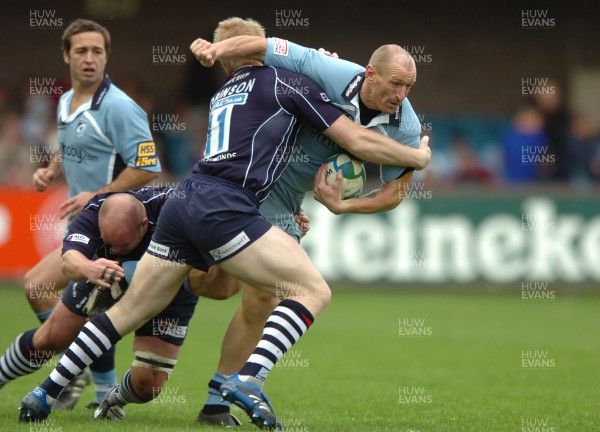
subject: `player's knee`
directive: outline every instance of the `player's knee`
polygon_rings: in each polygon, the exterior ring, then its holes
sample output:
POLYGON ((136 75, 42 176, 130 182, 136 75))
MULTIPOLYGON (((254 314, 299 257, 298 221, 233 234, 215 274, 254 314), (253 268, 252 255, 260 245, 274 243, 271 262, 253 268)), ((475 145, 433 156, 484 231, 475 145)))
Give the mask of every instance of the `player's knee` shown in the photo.
POLYGON ((160 356, 149 351, 135 351, 135 359, 132 364, 132 369, 131 381, 135 392, 140 399, 147 401, 154 399, 160 395, 164 384, 166 382, 175 366, 177 360, 160 356))
POLYGON ((35 303, 35 299, 38 297, 35 295, 37 285, 33 276, 31 270, 26 273, 24 280, 24 293, 26 297, 28 302, 31 304, 35 303))
POLYGON ((216 300, 224 300, 231 297, 240 291, 241 287, 241 282, 237 279, 220 270, 218 267, 212 267, 208 273, 197 271, 192 271, 188 278, 188 282, 191 292, 196 295, 216 300))
POLYGON ((41 312, 53 308, 58 301, 57 287, 55 282, 44 281, 36 271, 30 270, 26 275, 24 279, 24 283, 23 287, 26 298, 33 310, 37 312, 41 312))
POLYGON ((313 298, 317 300, 321 305, 322 309, 328 306, 331 300, 331 291, 327 283, 323 280, 320 284, 318 284, 316 288, 312 293, 313 298))
POLYGON ((234 295, 239 292, 240 288, 238 283, 228 283, 220 285, 205 285, 195 294, 203 297, 208 298, 215 300, 224 300, 228 299, 234 295))
POLYGON ((33 348, 37 351, 47 351, 45 352, 56 351, 63 349, 59 346, 57 349, 57 341, 51 333, 42 329, 44 328, 38 328, 34 334, 33 339, 33 348))
POLYGON ((57 330, 55 331, 46 332, 45 337, 42 338, 43 346, 36 346, 37 349, 51 350, 56 352, 65 350, 69 345, 72 341, 72 338, 68 336, 63 332, 57 330))
POLYGON ((151 401, 159 396, 166 381, 167 377, 166 373, 144 368, 136 368, 132 370, 132 382, 134 391, 139 398, 146 401, 151 401))
POLYGON ((223 285, 221 290, 219 290, 218 297, 217 299, 221 300, 225 300, 231 297, 239 292, 241 288, 240 283, 238 280, 230 276, 223 285))
POLYGON ((281 299, 253 288, 243 288, 251 291, 245 293, 242 302, 242 315, 246 323, 259 323, 263 324, 272 312, 275 307, 277 306, 281 299))

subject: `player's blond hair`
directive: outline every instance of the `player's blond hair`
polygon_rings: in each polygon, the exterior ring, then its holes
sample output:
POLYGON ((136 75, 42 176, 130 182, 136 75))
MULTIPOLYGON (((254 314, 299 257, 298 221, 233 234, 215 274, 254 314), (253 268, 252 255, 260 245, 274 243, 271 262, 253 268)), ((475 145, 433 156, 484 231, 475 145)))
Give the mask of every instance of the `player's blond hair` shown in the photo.
MULTIPOLYGON (((238 17, 232 17, 220 22, 219 23, 214 33, 214 43, 237 36, 254 36, 265 37, 266 33, 264 27, 254 19, 248 18, 244 20, 238 17)), ((260 56, 253 57, 230 59, 224 59, 220 60, 222 66, 228 74, 240 67, 250 62, 262 60, 260 56)))

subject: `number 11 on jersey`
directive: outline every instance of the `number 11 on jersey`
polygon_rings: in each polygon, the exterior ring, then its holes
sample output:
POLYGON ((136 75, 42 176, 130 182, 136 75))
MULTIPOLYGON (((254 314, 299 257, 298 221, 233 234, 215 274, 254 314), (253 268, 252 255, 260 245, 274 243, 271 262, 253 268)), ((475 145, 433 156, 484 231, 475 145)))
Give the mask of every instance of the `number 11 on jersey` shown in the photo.
POLYGON ((204 155, 205 159, 209 159, 217 154, 228 151, 229 147, 229 132, 232 110, 234 105, 226 105, 226 106, 216 109, 211 112, 209 121, 207 141, 204 155))

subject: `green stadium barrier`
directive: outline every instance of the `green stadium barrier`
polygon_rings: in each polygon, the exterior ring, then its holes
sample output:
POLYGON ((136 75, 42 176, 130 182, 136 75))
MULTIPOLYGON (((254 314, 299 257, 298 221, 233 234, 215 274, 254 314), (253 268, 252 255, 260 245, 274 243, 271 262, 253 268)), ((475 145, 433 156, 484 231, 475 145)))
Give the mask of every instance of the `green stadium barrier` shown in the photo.
POLYGON ((345 280, 358 282, 467 283, 473 282, 510 283, 536 282, 597 283, 600 279, 600 201, 592 195, 550 196, 543 194, 517 196, 504 194, 454 195, 437 195, 435 191, 410 191, 411 196, 393 211, 375 215, 332 215, 326 208, 307 197, 304 208, 311 220, 311 230, 301 242, 327 281, 345 280))

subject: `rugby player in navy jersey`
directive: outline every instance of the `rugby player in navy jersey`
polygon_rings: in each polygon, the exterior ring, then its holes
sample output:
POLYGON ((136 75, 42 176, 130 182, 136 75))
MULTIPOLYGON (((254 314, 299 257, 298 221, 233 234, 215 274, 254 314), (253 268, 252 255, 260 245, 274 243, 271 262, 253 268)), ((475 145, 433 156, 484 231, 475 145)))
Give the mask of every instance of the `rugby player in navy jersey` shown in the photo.
MULTIPOLYGON (((107 29, 94 21, 78 19, 68 25, 61 38, 63 61, 68 65, 72 88, 64 93, 59 100, 57 112, 58 142, 56 153, 48 167, 38 169, 33 176, 34 187, 41 192, 46 191, 54 181, 64 177, 68 185, 68 199, 60 205, 61 217, 71 220, 95 194, 112 191, 122 191, 148 184, 159 175, 161 168, 146 115, 141 107, 113 83, 105 72, 111 49, 111 38, 107 29)), ((42 323, 49 317, 58 301, 58 293, 67 286, 68 279, 61 271, 61 248, 57 249, 45 257, 24 276, 25 295, 37 317, 42 323)), ((100 402, 117 380, 114 364, 114 355, 110 353, 90 367, 96 388, 96 402, 100 402)), ((90 377, 83 372, 62 395, 56 408, 73 408, 90 377)))
MULTIPOLYGON (((214 266, 273 296, 278 285, 303 286, 301 296, 292 291, 283 293, 285 298, 267 320, 261 340, 243 368, 220 387, 223 396, 242 407, 259 428, 279 428, 279 423, 262 388, 271 368, 303 334, 329 303, 331 290, 295 240, 260 216, 258 208, 285 167, 285 154, 294 143, 300 122, 304 121, 358 156, 379 163, 404 163, 406 153, 392 140, 357 126, 329 103, 327 95, 309 79, 283 70, 264 66, 255 59, 247 58, 221 63, 232 75, 211 101, 208 135, 204 159, 197 163, 191 176, 183 180, 165 204, 148 250, 141 259, 127 292, 115 306, 88 322, 45 382, 26 396, 21 403, 19 419, 23 421, 43 421, 50 413, 54 402, 64 387, 81 369, 164 308, 170 302, 193 267, 206 271, 214 266), (285 83, 302 82, 302 92, 285 83)), ((245 25, 222 28, 222 39, 242 34, 264 35, 264 28, 249 19, 245 25)))
MULTIPOLYGON (((121 193, 112 192, 97 195, 71 223, 63 243, 62 268, 71 280, 59 303, 49 318, 42 326, 19 335, 0 359, 0 383, 5 384, 14 379, 34 372, 39 369, 57 352, 66 349, 78 334, 90 314, 102 312, 101 308, 109 306, 117 300, 121 290, 127 288, 127 281, 131 280, 137 262, 148 247, 162 208, 173 188, 144 187, 121 193), (91 268, 99 268, 99 278, 86 279, 91 268), (95 296, 98 307, 93 307, 89 296, 95 296), (101 292, 96 286, 105 287, 101 292)), ((174 368, 198 299, 190 290, 205 297, 221 297, 237 291, 237 282, 231 278, 219 278, 220 272, 211 272, 209 277, 203 272, 192 270, 188 279, 168 306, 136 331, 134 342, 135 359, 130 370, 123 376, 118 396, 120 404, 104 414, 121 418, 125 415, 121 407, 128 403, 144 403, 158 396, 163 385, 174 368), (218 287, 219 293, 213 296, 210 291, 218 287)))
MULTIPOLYGON (((407 96, 416 79, 416 69, 413 59, 398 46, 386 45, 375 51, 366 68, 351 62, 331 57, 282 39, 251 36, 240 36, 212 43, 199 38, 192 43, 192 53, 206 66, 211 66, 216 59, 256 56, 267 65, 284 68, 307 76, 319 84, 326 92, 331 101, 362 126, 387 135, 399 143, 417 147, 421 140, 421 124, 407 96)), ((260 207, 261 214, 269 221, 299 240, 301 236, 300 228, 293 221, 300 211, 305 194, 312 190, 315 199, 323 203, 334 213, 371 213, 391 210, 399 205, 412 180, 413 168, 420 168, 409 163, 396 166, 381 166, 381 186, 375 191, 358 198, 341 200, 341 175, 332 186, 326 183, 324 165, 328 158, 345 150, 304 123, 298 135, 294 157, 298 162, 291 162, 260 207)), ((197 417, 200 423, 211 414, 220 413, 225 422, 230 408, 226 401, 219 400, 219 386, 244 363, 250 349, 244 341, 255 337, 257 323, 264 321, 265 311, 275 308, 277 301, 247 286, 243 286, 243 302, 231 322, 224 341, 217 371, 209 382, 208 399, 197 417)))

